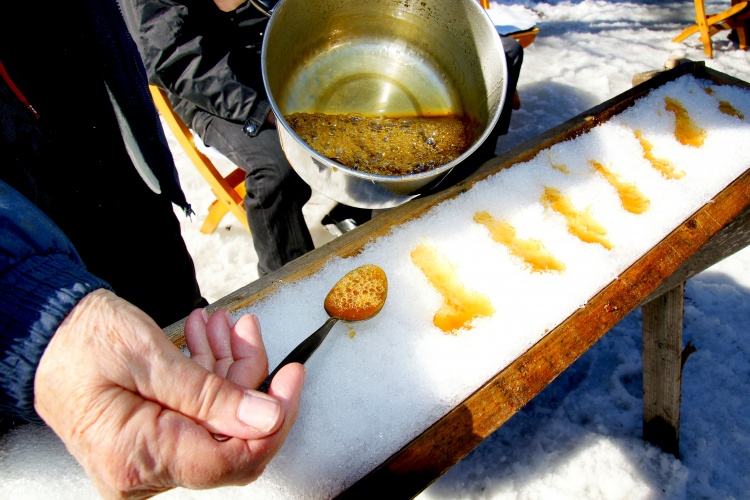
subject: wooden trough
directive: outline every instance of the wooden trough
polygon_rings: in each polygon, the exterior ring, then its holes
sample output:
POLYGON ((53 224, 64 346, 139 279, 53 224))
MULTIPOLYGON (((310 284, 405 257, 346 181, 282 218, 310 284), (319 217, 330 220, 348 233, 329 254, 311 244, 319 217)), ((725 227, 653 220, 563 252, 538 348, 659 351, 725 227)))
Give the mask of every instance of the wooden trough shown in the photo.
MULTIPOLYGON (((687 279, 750 244, 750 171, 746 170, 708 204, 702 207, 578 310, 425 431, 346 490, 338 493, 339 498, 385 497, 408 498, 415 496, 459 461, 517 412, 623 318, 637 307, 644 305, 644 436, 670 453, 678 453, 679 412, 682 354, 681 325, 683 284, 687 279)), ((359 254, 368 242, 389 233, 393 228, 422 215, 436 205, 468 190, 475 183, 505 168, 531 159, 554 144, 577 137, 624 110, 653 89, 686 74, 720 84, 750 89, 747 83, 709 69, 701 63, 687 63, 664 73, 564 123, 486 164, 469 180, 438 193, 413 200, 374 219, 363 226, 296 260, 277 272, 257 280, 210 305, 209 312, 219 308, 236 311, 267 297, 283 285, 312 275, 334 256, 345 258, 359 254)), ((184 324, 183 320, 164 330, 175 345, 184 346, 184 324)))

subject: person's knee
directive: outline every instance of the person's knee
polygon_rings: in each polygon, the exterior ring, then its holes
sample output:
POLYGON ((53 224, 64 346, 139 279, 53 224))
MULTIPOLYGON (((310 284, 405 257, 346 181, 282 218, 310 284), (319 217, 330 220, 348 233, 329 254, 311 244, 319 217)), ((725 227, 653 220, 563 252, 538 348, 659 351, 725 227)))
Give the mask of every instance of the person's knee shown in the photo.
POLYGON ((510 76, 517 78, 520 73, 521 66, 523 62, 524 49, 518 41, 510 37, 501 37, 501 40, 503 47, 510 76))
POLYGON ((262 168, 255 168, 246 174, 245 183, 248 198, 253 206, 267 206, 280 199, 292 201, 296 204, 302 205, 310 199, 312 191, 309 185, 303 181, 288 164, 281 164, 269 165, 262 168))

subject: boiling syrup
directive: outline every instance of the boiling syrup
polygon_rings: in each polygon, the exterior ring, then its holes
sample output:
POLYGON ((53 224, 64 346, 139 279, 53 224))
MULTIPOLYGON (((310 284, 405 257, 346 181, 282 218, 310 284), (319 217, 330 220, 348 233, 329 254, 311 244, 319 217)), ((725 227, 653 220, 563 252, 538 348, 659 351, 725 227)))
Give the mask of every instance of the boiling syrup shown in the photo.
POLYGON ((471 147, 474 127, 469 119, 455 114, 420 117, 389 117, 385 116, 369 117, 358 114, 293 113, 284 117, 297 135, 308 145, 322 155, 340 164, 361 172, 390 176, 397 176, 425 172, 446 164, 460 156, 471 147))
POLYGON ((382 308, 387 296, 388 286, 387 278, 382 268, 371 264, 367 264, 351 271, 335 284, 326 297, 324 303, 325 310, 332 316, 349 321, 357 321, 370 318, 382 308))

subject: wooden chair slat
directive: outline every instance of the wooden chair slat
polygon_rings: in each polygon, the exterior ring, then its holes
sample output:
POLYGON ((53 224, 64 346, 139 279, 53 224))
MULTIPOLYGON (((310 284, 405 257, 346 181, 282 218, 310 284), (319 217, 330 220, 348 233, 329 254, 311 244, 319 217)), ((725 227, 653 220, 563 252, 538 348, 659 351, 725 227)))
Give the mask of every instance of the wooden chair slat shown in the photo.
POLYGON ((209 212, 201 228, 201 232, 208 234, 212 233, 218 226, 225 215, 231 212, 246 230, 250 232, 243 201, 246 193, 244 181, 245 173, 238 167, 225 177, 215 166, 209 158, 197 148, 192 132, 174 111, 165 91, 153 85, 148 85, 158 112, 165 121, 181 147, 194 165, 208 183, 217 199, 209 206, 209 212))

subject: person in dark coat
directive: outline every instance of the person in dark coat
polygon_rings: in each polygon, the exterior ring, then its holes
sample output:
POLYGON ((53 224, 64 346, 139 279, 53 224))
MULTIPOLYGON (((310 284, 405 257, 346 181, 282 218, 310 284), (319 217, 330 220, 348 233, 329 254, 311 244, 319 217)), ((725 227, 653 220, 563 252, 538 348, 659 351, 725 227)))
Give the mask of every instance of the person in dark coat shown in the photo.
POLYGON ((230 12, 223 12, 212 2, 204 0, 119 0, 127 23, 140 50, 151 84, 166 90, 175 111, 189 128, 196 132, 206 146, 213 147, 246 173, 244 206, 258 259, 258 274, 263 275, 275 270, 315 248, 301 208, 311 197, 312 190, 294 171, 282 150, 269 100, 263 85, 260 60, 263 31, 268 19, 247 1, 230 12))

